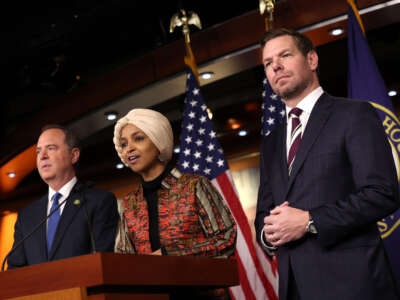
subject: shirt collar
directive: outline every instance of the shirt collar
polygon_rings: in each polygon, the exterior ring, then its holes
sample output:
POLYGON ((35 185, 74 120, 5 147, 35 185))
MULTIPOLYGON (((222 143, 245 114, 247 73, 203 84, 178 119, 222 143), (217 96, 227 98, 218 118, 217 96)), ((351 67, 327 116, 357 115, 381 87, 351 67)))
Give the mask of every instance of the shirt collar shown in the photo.
MULTIPOLYGON (((313 108, 320 97, 323 93, 324 92, 321 86, 319 86, 319 87, 315 89, 299 102, 296 107, 300 108, 303 112, 306 112, 309 116, 311 113, 313 108)), ((292 108, 286 106, 286 113, 287 121, 289 118, 289 113, 292 108)))
MULTIPOLYGON (((58 192, 61 194, 63 199, 67 198, 69 195, 72 189, 76 183, 77 182, 77 178, 75 177, 73 177, 70 181, 65 184, 58 192)), ((52 199, 56 191, 49 187, 48 198, 51 203, 52 201, 52 199)))

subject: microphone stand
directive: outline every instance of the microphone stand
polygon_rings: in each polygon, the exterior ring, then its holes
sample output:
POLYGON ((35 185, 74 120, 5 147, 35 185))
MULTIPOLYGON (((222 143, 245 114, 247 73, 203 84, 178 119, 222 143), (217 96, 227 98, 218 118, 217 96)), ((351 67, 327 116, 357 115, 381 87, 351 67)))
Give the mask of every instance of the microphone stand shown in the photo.
POLYGON ((9 255, 14 252, 17 248, 21 246, 23 242, 27 239, 35 232, 40 228, 40 226, 44 224, 52 214, 60 208, 62 204, 63 204, 66 202, 67 198, 66 198, 57 205, 56 208, 51 211, 32 231, 22 239, 14 245, 14 246, 7 254, 4 259, 2 263, 1 272, 5 271, 4 270, 5 263, 8 258, 9 255))
MULTIPOLYGON (((85 189, 82 189, 81 193, 82 199, 82 206, 87 219, 88 227, 92 249, 92 254, 96 253, 96 248, 93 230, 93 225, 88 213, 86 205, 86 199, 84 193, 84 191, 85 189)), ((90 181, 83 185, 86 189, 88 188, 91 188, 94 184, 94 183, 90 181)))
MULTIPOLYGON (((3 261, 2 264, 1 272, 5 271, 4 270, 5 263, 10 254, 14 252, 17 248, 21 246, 24 241, 29 238, 32 234, 38 230, 40 226, 44 224, 51 215, 60 208, 62 204, 66 202, 66 200, 70 197, 68 197, 59 203, 60 204, 48 214, 45 219, 44 219, 26 236, 14 245, 14 247, 8 252, 3 261)), ((90 218, 85 204, 86 200, 84 196, 84 189, 90 187, 94 184, 90 183, 87 183, 80 187, 79 188, 78 193, 80 189, 80 191, 82 199, 82 204, 84 212, 87 218, 88 226, 90 237, 92 249, 92 253, 96 253, 96 248, 94 236, 93 231, 93 226, 90 218)), ((74 202, 74 205, 79 205, 79 203, 75 204, 74 202)))

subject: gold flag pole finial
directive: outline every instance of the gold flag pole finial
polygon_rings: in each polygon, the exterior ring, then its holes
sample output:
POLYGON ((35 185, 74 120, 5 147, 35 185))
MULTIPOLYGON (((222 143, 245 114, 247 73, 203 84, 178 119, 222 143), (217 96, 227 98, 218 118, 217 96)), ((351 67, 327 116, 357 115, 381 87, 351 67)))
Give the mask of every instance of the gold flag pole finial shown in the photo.
POLYGON ((186 65, 190 66, 194 73, 198 82, 198 72, 197 67, 192 50, 190 44, 190 34, 189 25, 194 25, 200 29, 201 29, 201 24, 199 16, 195 12, 189 11, 187 15, 185 9, 181 9, 178 13, 174 14, 171 18, 170 25, 170 33, 172 33, 176 27, 182 26, 182 31, 185 38, 186 54, 184 59, 186 65))
POLYGON ((190 32, 189 25, 194 25, 200 29, 201 29, 201 24, 199 16, 194 12, 190 10, 187 15, 185 9, 181 9, 178 13, 174 14, 171 18, 170 25, 170 33, 172 33, 176 27, 178 27, 182 26, 182 28, 183 34, 185 38, 185 41, 188 45, 190 42, 190 32))
POLYGON ((268 13, 267 17, 265 19, 265 28, 266 32, 267 32, 273 28, 273 20, 274 22, 273 15, 274 11, 276 2, 275 0, 259 0, 259 6, 261 16, 262 14, 263 16, 266 11, 268 13))

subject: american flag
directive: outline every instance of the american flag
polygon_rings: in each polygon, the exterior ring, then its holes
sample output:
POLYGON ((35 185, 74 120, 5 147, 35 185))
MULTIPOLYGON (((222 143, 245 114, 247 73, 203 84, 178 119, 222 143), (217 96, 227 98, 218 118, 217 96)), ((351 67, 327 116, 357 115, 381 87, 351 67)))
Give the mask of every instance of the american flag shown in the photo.
POLYGON ((285 116, 285 104, 281 101, 280 97, 275 94, 272 89, 266 78, 263 80, 264 90, 262 94, 263 98, 262 109, 262 116, 261 120, 262 124, 262 135, 265 136, 269 135, 276 126, 282 122, 285 116))
POLYGON ((240 285, 229 289, 233 300, 252 299, 256 300, 266 299, 273 300, 277 299, 277 281, 276 264, 267 258, 260 246, 254 244, 249 224, 240 202, 223 152, 217 139, 217 135, 207 113, 207 109, 192 69, 187 67, 187 79, 185 108, 182 127, 180 151, 178 165, 181 172, 186 173, 200 174, 208 178, 220 193, 229 207, 237 224, 237 233, 236 256, 239 271, 240 285))

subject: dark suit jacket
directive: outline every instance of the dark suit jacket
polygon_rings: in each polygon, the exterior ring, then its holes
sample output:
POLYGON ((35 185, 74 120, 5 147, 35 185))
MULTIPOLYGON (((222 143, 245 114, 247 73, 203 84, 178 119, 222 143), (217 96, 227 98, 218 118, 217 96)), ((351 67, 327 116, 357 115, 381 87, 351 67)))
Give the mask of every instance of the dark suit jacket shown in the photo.
POLYGON ((302 299, 311 300, 399 299, 396 293, 394 281, 376 223, 380 219, 394 212, 399 206, 398 185, 395 168, 390 148, 382 125, 373 107, 369 103, 340 98, 335 98, 324 93, 317 102, 310 116, 298 150, 290 177, 288 175, 286 153, 286 121, 263 140, 260 166, 261 178, 255 225, 258 239, 260 239, 264 216, 268 215, 270 210, 286 201, 293 207, 309 211, 319 232, 315 235, 307 234, 302 239, 279 247, 278 252, 279 274, 279 300, 287 299, 289 267, 291 267, 302 299))
MULTIPOLYGON (((112 193, 105 191, 92 188, 85 188, 78 181, 73 188, 67 200, 57 228, 50 253, 47 255, 46 236, 47 221, 30 237, 24 241, 22 245, 15 250, 8 258, 8 269, 20 267, 91 253, 92 251, 87 217, 85 213, 83 205, 85 205, 87 210, 88 215, 92 222, 96 249, 97 252, 113 251, 116 229, 118 218, 116 199, 112 193), (79 200, 79 204, 74 204, 75 200, 79 200)), ((48 201, 48 195, 45 196, 20 211, 15 226, 14 241, 14 245, 19 241, 30 233, 40 222, 46 218, 48 201)))

